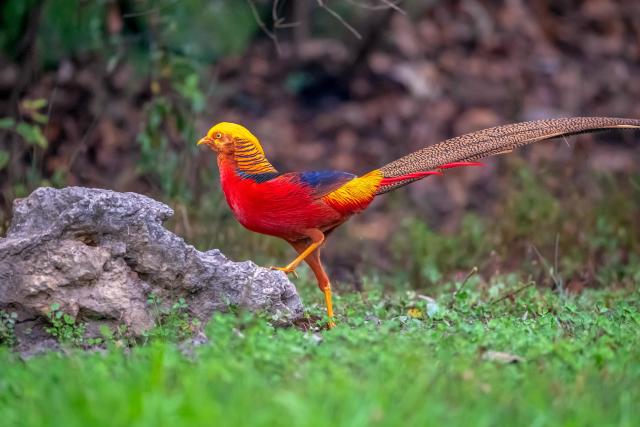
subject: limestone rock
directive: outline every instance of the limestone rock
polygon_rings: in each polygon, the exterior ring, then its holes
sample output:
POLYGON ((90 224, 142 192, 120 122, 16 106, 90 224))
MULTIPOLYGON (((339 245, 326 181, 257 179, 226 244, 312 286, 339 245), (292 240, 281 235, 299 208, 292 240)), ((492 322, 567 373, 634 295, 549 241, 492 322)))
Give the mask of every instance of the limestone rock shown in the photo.
POLYGON ((259 267, 251 262, 232 262, 216 249, 202 253, 161 225, 174 213, 169 207, 143 195, 77 187, 63 189, 39 188, 28 197, 15 202, 13 219, 6 237, 0 239, 0 310, 19 313, 16 331, 20 345, 29 346, 51 337, 44 331, 44 316, 53 303, 59 303, 62 310, 87 323, 88 332, 97 331, 99 324, 126 324, 132 334, 139 335, 154 325, 154 313, 147 303, 148 296, 153 293, 168 305, 183 297, 192 315, 206 322, 213 312, 235 306, 271 313, 275 318, 284 321, 294 320, 302 315, 302 304, 292 283, 282 273, 259 267))

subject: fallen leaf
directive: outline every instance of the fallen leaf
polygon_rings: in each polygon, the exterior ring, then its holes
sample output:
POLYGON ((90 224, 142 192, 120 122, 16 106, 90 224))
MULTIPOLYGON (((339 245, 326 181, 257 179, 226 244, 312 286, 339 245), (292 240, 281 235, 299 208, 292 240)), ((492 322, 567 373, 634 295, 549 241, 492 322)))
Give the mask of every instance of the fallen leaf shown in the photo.
POLYGON ((512 354, 504 352, 492 351, 485 351, 482 355, 482 360, 494 361, 507 364, 514 363, 520 363, 525 361, 525 359, 517 355, 512 354))
POLYGON ((417 308, 410 308, 407 312, 408 316, 415 319, 419 319, 423 318, 423 311, 417 308))

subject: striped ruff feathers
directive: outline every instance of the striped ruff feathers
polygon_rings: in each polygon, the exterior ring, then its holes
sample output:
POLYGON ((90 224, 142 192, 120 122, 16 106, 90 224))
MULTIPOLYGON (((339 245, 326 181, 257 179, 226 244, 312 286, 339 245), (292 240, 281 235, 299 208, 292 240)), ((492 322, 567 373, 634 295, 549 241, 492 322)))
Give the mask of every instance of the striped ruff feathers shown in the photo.
POLYGON ((238 172, 240 176, 247 178, 256 178, 264 180, 270 179, 278 175, 278 171, 269 163, 265 156, 261 146, 256 142, 249 139, 240 139, 236 138, 235 143, 234 154, 238 172))
POLYGON ((609 129, 622 128, 640 128, 640 120, 634 119, 595 117, 576 117, 533 121, 495 127, 459 136, 414 152, 380 168, 384 178, 375 194, 382 194, 427 176, 427 172, 441 169, 454 164, 461 166, 466 162, 489 156, 507 153, 518 147, 531 143, 551 139, 557 137, 609 129))

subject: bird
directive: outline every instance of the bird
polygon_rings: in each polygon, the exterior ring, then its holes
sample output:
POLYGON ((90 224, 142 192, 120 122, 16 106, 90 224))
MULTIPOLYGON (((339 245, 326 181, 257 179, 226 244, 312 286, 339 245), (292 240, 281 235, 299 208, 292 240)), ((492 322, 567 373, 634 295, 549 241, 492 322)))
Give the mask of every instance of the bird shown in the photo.
POLYGON ((321 248, 330 234, 352 216, 365 210, 376 197, 432 175, 441 175, 448 169, 483 165, 477 160, 490 156, 505 154, 527 144, 578 134, 618 128, 640 128, 640 119, 600 117, 574 117, 529 121, 493 127, 455 137, 426 147, 360 176, 343 171, 323 170, 300 172, 279 172, 268 160, 258 138, 242 125, 226 122, 215 124, 196 144, 205 146, 216 152, 221 186, 226 200, 234 216, 243 226, 251 231, 281 238, 290 244, 299 255, 284 267, 270 267, 286 274, 294 273, 303 260, 310 267, 324 296, 329 329, 335 326, 331 286, 331 282, 321 262, 321 248))

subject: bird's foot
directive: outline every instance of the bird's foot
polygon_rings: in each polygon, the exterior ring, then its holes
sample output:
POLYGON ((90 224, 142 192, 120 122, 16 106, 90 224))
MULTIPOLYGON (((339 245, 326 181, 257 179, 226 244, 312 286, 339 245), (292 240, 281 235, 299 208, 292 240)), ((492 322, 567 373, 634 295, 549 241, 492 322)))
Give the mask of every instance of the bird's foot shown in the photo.
POLYGON ((294 277, 298 278, 298 276, 295 270, 295 268, 287 267, 282 267, 270 266, 269 268, 272 270, 276 270, 284 272, 286 274, 290 274, 291 272, 294 276, 294 277))

